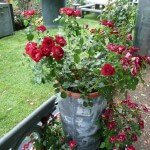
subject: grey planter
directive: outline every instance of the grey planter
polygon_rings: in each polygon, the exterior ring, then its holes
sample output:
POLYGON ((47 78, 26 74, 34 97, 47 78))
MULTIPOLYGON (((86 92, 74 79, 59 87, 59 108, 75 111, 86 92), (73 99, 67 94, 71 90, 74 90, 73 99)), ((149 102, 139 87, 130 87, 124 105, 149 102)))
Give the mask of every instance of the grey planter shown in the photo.
POLYGON ((139 3, 139 7, 137 15, 136 23, 135 38, 134 42, 134 46, 140 48, 139 54, 148 55, 150 56, 150 0, 144 0, 144 3, 143 0, 140 0, 139 3))
POLYGON ((13 20, 12 13, 11 9, 12 11, 12 9, 11 5, 4 3, 0 3, 0 37, 6 36, 8 35, 12 35, 14 31, 13 20))
POLYGON ((107 102, 102 97, 98 97, 94 99, 93 100, 93 107, 84 107, 83 105, 83 101, 84 103, 85 99, 79 98, 80 99, 76 99, 69 97, 65 98, 67 99, 62 99, 58 93, 57 97, 59 101, 58 104, 59 109, 61 116, 62 123, 65 134, 69 136, 69 137, 77 142, 77 150, 99 150, 100 140, 101 139, 96 138, 95 134, 96 134, 99 129, 99 126, 96 125, 96 122, 99 118, 103 110, 106 106, 107 102))
POLYGON ((42 0, 42 11, 43 19, 44 23, 47 28, 54 28, 58 26, 59 22, 53 22, 54 19, 58 17, 59 13, 59 9, 63 7, 65 7, 66 2, 65 1, 67 0, 42 0))

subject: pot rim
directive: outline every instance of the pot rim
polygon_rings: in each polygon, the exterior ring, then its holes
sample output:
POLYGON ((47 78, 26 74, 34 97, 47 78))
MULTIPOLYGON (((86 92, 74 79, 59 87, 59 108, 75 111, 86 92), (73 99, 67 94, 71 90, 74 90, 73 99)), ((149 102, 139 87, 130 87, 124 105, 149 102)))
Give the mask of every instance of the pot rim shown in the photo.
MULTIPOLYGON (((70 97, 71 97, 76 99, 81 98, 81 94, 79 93, 74 92, 66 90, 63 90, 60 86, 60 91, 63 92, 65 92, 69 98, 70 97)), ((84 98, 88 98, 92 99, 96 98, 100 96, 99 92, 92 92, 94 93, 90 93, 84 98)))

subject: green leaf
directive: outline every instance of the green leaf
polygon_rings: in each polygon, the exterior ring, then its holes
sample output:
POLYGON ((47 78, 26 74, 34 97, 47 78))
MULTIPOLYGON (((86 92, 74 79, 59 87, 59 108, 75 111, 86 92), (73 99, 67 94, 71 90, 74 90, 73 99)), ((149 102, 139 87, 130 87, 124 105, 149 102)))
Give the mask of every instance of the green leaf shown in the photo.
POLYGON ((58 87, 56 90, 55 88, 55 93, 59 93, 60 91, 60 89, 58 87))
POLYGON ((65 82, 62 84, 62 88, 65 90, 69 88, 70 84, 69 82, 65 82))
POLYGON ((100 146, 100 148, 105 148, 105 143, 103 141, 100 146))
POLYGON ((55 88, 57 88, 59 85, 59 83, 56 83, 52 86, 55 88))
POLYGON ((74 54, 74 59, 75 63, 79 63, 80 62, 80 58, 78 54, 74 54))
POLYGON ((26 28, 27 27, 29 23, 28 20, 24 20, 24 24, 26 28))
POLYGON ((61 96, 62 98, 66 98, 67 96, 68 95, 64 92, 61 92, 61 96))
POLYGON ((77 54, 81 54, 82 51, 80 49, 76 49, 75 51, 77 54))
POLYGON ((83 102, 83 106, 86 107, 88 107, 88 103, 87 102, 83 102))
POLYGON ((109 43, 109 39, 107 39, 109 38, 105 39, 105 44, 108 45, 109 43))
POLYGON ((32 41, 34 37, 34 35, 30 33, 31 34, 27 34, 27 37, 28 41, 32 41))
POLYGON ((81 45, 82 46, 84 42, 83 38, 80 38, 80 41, 79 41, 81 45))

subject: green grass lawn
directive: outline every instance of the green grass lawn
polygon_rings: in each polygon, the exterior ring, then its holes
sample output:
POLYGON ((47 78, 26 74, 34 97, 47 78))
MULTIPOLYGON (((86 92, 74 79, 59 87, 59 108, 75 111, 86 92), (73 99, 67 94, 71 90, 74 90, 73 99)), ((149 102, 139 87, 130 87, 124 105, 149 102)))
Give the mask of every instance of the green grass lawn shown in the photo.
MULTIPOLYGON (((50 97, 54 94, 52 84, 47 84, 43 85, 33 84, 31 81, 31 76, 32 74, 31 69, 22 65, 23 59, 22 53, 24 52, 24 48, 26 43, 27 42, 26 37, 23 31, 18 31, 12 36, 5 37, 0 39, 0 137, 2 136, 10 130, 18 123, 31 113, 31 112, 39 106, 50 97)), ((89 15, 85 18, 80 20, 81 25, 82 24, 89 24, 90 28, 97 26, 97 21, 96 16, 92 15, 89 15)), ((51 33, 53 34, 57 33, 57 29, 50 29, 51 33)))

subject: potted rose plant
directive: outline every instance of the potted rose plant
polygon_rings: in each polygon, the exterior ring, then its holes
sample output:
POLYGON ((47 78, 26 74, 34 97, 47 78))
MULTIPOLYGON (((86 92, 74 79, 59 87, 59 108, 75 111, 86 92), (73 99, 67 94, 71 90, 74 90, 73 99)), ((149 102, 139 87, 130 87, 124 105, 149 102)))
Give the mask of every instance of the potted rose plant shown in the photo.
POLYGON ((63 128, 66 135, 77 142, 77 149, 82 150, 96 150, 99 148, 100 140, 94 137, 96 134, 100 127, 96 123, 107 103, 113 104, 113 96, 115 92, 119 93, 123 93, 129 90, 135 90, 137 85, 140 80, 143 82, 142 70, 146 68, 146 63, 150 64, 150 58, 146 56, 136 56, 135 53, 139 50, 132 45, 132 35, 130 35, 125 31, 115 27, 114 22, 107 20, 100 22, 99 28, 93 28, 90 31, 88 25, 84 26, 79 25, 77 18, 81 15, 79 10, 75 10, 71 8, 62 8, 60 11, 59 21, 64 23, 65 32, 61 35, 52 36, 48 30, 47 32, 44 26, 37 27, 38 39, 28 42, 26 46, 26 53, 34 62, 35 75, 37 76, 36 80, 39 82, 46 82, 53 81, 54 85, 59 101, 59 108, 61 116, 63 128))

